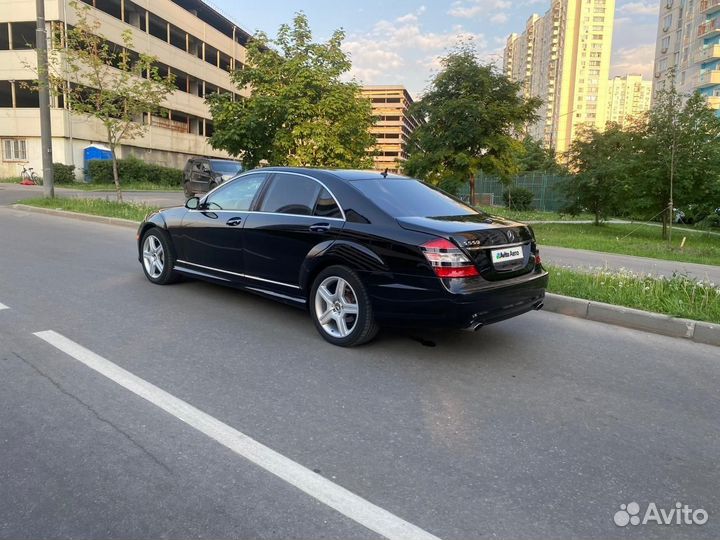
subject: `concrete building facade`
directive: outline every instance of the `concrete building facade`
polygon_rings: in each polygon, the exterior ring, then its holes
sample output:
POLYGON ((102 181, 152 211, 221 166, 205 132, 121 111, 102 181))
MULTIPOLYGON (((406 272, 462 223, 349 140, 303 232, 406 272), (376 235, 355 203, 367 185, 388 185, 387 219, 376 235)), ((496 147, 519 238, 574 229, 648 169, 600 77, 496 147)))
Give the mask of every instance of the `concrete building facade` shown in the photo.
POLYGON ((539 120, 528 127, 528 134, 559 152, 565 152, 583 125, 592 126, 602 130, 606 124, 609 71, 614 21, 615 0, 551 0, 550 8, 543 16, 533 15, 528 21, 522 34, 510 34, 504 52, 504 73, 522 84, 525 96, 539 97, 543 103, 538 112, 539 120))
POLYGON ((652 93, 652 81, 644 80, 642 75, 627 75, 622 77, 618 76, 610 80, 608 86, 608 100, 607 121, 616 123, 623 127, 630 124, 632 120, 638 118, 650 109, 652 93))
POLYGON ((371 128, 371 132, 376 138, 377 143, 373 151, 377 154, 373 156, 375 170, 383 171, 387 168, 388 172, 397 173, 401 171, 403 162, 407 159, 407 143, 412 132, 418 125, 418 121, 409 113, 409 108, 413 103, 413 99, 403 86, 364 86, 362 90, 362 95, 371 101, 376 124, 371 128))
POLYGON ((667 84, 669 76, 674 73, 676 86, 680 92, 688 94, 698 91, 706 97, 709 105, 720 113, 720 0, 660 0, 654 69, 653 97, 667 84))
MULTIPOLYGON (((125 141, 119 150, 119 157, 135 156, 141 159, 181 169, 190 155, 228 157, 225 153, 212 149, 206 140, 214 129, 205 97, 214 92, 238 92, 230 80, 230 71, 244 65, 249 34, 228 18, 200 0, 82 0, 92 7, 90 15, 100 21, 102 34, 111 42, 121 45, 123 31, 132 32, 136 52, 144 52, 157 57, 161 73, 173 73, 177 87, 164 104, 168 115, 162 117, 146 115, 141 120, 148 128, 144 136, 132 141, 125 141)), ((18 176, 23 164, 39 169, 41 164, 38 95, 24 88, 23 81, 35 79, 35 3, 27 0, 0 0, 0 153, 0 177, 18 176)), ((80 178, 83 166, 83 149, 90 144, 106 142, 104 131, 99 122, 74 114, 66 108, 62 94, 51 97, 52 136, 54 161, 74 165, 80 178)), ((46 0, 45 5, 48 36, 74 22, 76 16, 68 0, 46 0)))

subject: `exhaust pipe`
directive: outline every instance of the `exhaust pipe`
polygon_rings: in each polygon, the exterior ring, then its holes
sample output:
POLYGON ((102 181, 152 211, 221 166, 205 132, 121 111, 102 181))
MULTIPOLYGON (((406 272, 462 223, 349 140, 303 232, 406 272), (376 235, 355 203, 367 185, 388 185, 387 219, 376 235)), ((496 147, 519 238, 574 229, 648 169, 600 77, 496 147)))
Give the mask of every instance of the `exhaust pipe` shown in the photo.
POLYGON ((473 321, 464 329, 467 331, 475 332, 477 331, 481 328, 483 327, 483 322, 473 321))
POLYGON ((538 302, 535 307, 535 310, 539 310, 543 309, 544 305, 544 302, 540 301, 542 302, 538 302))

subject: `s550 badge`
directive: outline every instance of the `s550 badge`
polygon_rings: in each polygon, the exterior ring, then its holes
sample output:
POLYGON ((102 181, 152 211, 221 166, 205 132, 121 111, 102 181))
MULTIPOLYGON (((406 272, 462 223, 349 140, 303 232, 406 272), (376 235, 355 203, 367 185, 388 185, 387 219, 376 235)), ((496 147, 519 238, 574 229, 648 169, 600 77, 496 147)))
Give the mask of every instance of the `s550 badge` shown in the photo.
POLYGON ((469 247, 474 246, 479 246, 483 244, 482 240, 468 240, 465 242, 465 246, 469 247))

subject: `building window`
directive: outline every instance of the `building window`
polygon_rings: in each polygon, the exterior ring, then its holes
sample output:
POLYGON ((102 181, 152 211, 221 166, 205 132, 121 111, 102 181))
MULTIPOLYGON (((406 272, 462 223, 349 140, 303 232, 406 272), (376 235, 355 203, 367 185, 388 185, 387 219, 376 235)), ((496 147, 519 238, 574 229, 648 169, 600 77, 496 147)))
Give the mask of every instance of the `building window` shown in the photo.
POLYGON ((9 27, 8 23, 0 23, 0 50, 9 50, 9 27))
POLYGON ((36 23, 34 22, 14 22, 10 24, 11 44, 11 48, 15 50, 28 49, 32 49, 35 43, 36 23))
POLYGON ((0 81, 0 108, 13 108, 12 95, 12 84, 8 81, 0 81))
POLYGON ((27 157, 26 140, 22 139, 3 139, 3 161, 26 161, 27 157))

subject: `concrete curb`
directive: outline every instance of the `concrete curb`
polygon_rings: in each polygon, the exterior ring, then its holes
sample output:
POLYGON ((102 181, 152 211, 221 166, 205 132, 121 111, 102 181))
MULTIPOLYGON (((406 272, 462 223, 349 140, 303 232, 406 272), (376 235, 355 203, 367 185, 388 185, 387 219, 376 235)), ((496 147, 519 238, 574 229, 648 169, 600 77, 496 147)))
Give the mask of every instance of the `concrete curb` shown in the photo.
MULTIPOLYGON (((625 307, 549 293, 545 295, 544 310, 560 314, 644 331, 667 336, 688 339, 696 342, 720 347, 720 324, 716 324, 679 318, 625 307)), ((85 221, 116 225, 137 229, 140 223, 130 220, 105 217, 53 209, 42 208, 19 204, 15 204, 11 207, 20 210, 64 217, 85 221)))
POLYGON ((126 219, 101 216, 55 209, 37 207, 21 204, 13 204, 11 208, 24 211, 71 218, 84 221, 116 225, 137 229, 140 223, 135 221, 126 219))
POLYGON ((667 336, 688 339, 698 343, 720 346, 720 325, 669 316, 616 305, 564 296, 546 292, 544 310, 565 315, 644 331, 667 336))

